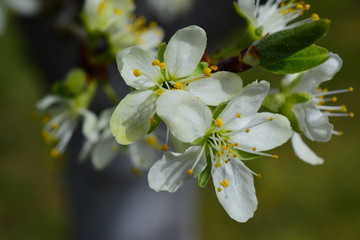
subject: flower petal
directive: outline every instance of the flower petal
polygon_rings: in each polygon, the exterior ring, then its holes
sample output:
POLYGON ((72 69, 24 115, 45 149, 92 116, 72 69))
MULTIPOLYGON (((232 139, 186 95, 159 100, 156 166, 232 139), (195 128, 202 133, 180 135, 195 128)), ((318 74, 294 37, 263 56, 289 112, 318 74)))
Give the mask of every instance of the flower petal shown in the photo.
POLYGON ((158 158, 157 159, 156 153, 156 149, 152 146, 146 143, 145 139, 140 139, 129 146, 128 150, 129 156, 134 167, 138 168, 142 170, 146 170, 150 169, 150 168, 158 158))
POLYGON ((129 94, 119 103, 114 112, 111 118, 110 122, 110 126, 112 133, 116 139, 120 144, 125 145, 129 144, 145 136, 149 130, 151 125, 150 119, 153 115, 155 111, 155 103, 157 96, 150 90, 137 90, 129 94))
POLYGON ((308 164, 316 165, 323 164, 324 162, 324 160, 315 154, 304 142, 301 137, 299 133, 294 132, 291 139, 292 145, 297 156, 298 157, 305 162, 310 163, 308 164))
POLYGON ((227 130, 237 130, 243 128, 252 118, 256 114, 260 107, 264 99, 270 88, 270 84, 266 81, 262 81, 259 83, 255 81, 242 89, 241 93, 233 98, 225 108, 219 116, 223 121, 224 125, 223 128, 227 130))
POLYGON ((150 88, 156 85, 161 78, 161 74, 159 69, 157 66, 153 66, 152 63, 155 59, 150 52, 145 50, 138 47, 131 47, 130 49, 126 49, 122 51, 118 54, 117 59, 118 69, 126 84, 136 89, 145 89, 150 88), (136 77, 134 74, 134 70, 140 70, 141 75, 136 77))
POLYGON ((212 114, 210 109, 206 105, 206 104, 188 92, 180 90, 165 91, 158 99, 156 106, 158 116, 165 122, 173 135, 181 141, 186 142, 192 142, 205 135, 210 127, 212 120, 212 114))
POLYGON ((170 152, 165 154, 162 158, 153 165, 150 170, 148 176, 149 186, 156 191, 164 191, 175 192, 185 181, 195 177, 206 167, 206 161, 203 146, 193 146, 186 150, 185 153, 174 153, 170 152), (192 168, 198 158, 200 159, 194 168, 192 173, 190 176, 187 172, 187 170, 192 168))
POLYGON ((259 151, 265 151, 279 146, 283 144, 291 137, 292 131, 290 124, 287 118, 279 114, 274 114, 265 112, 256 114, 252 120, 244 127, 242 131, 233 133, 233 138, 240 146, 240 148, 244 147, 255 148, 259 151))
POLYGON ((230 217, 239 222, 245 222, 252 217, 257 207, 257 201, 253 179, 252 172, 244 164, 244 163, 237 159, 234 159, 227 164, 222 167, 213 168, 212 176, 216 194, 219 201, 226 211, 230 217), (228 186, 224 188, 221 184, 225 178, 228 182, 228 186))
POLYGON ((239 94, 242 88, 242 80, 237 74, 229 72, 218 72, 213 74, 210 78, 201 79, 190 83, 185 89, 192 93, 193 95, 198 97, 208 105, 215 106, 219 105, 221 103, 229 100, 236 95, 239 94))
POLYGON ((61 97, 54 95, 47 95, 39 101, 37 102, 36 107, 38 110, 42 111, 46 110, 51 106, 55 104, 62 103, 68 103, 68 101, 61 97))
POLYGON ((321 112, 317 107, 314 102, 311 101, 307 103, 301 104, 296 104, 293 110, 295 114, 299 124, 300 129, 304 132, 305 136, 311 140, 314 141, 326 142, 330 140, 332 135, 333 125, 329 121, 329 117, 321 113, 321 112))
POLYGON ((253 26, 254 25, 256 28, 258 24, 257 22, 255 8, 255 0, 238 0, 238 5, 243 14, 246 16, 253 26))
POLYGON ((91 161, 93 165, 96 170, 102 170, 106 168, 113 160, 117 154, 120 147, 119 145, 111 135, 110 136, 104 137, 97 143, 93 150, 91 158, 91 161))
POLYGON ((342 65, 342 60, 339 56, 338 54, 330 53, 330 58, 324 63, 317 67, 310 70, 305 73, 301 80, 292 90, 294 92, 301 92, 301 91, 313 93, 318 87, 321 83, 329 80, 332 79, 335 74, 341 69, 342 65))
POLYGON ((96 115, 90 111, 83 109, 85 110, 80 111, 79 113, 84 117, 84 121, 82 127, 82 132, 87 139, 92 142, 96 142, 98 140, 99 136, 99 134, 97 128, 97 120, 98 120, 96 115))
POLYGON ((179 78, 188 76, 195 70, 203 55, 206 47, 206 35, 205 31, 201 28, 197 26, 190 26, 185 28, 178 30, 170 40, 168 44, 164 54, 164 58, 166 65, 167 70, 171 77, 175 78, 179 78))

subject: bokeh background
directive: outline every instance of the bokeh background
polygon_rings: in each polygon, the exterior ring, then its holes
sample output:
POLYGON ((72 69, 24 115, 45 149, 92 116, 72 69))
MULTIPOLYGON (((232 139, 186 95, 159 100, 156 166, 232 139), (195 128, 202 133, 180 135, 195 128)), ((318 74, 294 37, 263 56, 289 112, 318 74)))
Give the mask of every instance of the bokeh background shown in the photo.
MULTIPOLYGON (((346 133, 340 137, 334 136, 329 143, 311 143, 310 147, 325 159, 325 164, 320 166, 311 166, 302 162, 294 156, 291 146, 288 144, 276 150, 281 159, 262 158, 247 164, 256 172, 261 174, 263 178, 255 180, 259 205, 254 217, 246 223, 238 223, 229 218, 217 200, 211 183, 206 189, 197 189, 200 193, 199 199, 194 197, 194 201, 198 201, 198 224, 199 238, 205 240, 230 239, 348 239, 360 239, 360 233, 360 123, 358 115, 360 111, 359 77, 360 49, 360 2, 356 0, 346 0, 338 1, 318 0, 310 2, 312 9, 321 16, 332 20, 331 30, 319 44, 339 54, 344 60, 343 68, 332 80, 324 85, 329 89, 341 89, 351 86, 355 88, 354 92, 337 96, 340 103, 346 104, 349 110, 355 113, 355 118, 331 118, 336 130, 341 130, 346 133)), ((64 36, 42 34, 47 28, 37 28, 43 20, 39 15, 35 20, 13 17, 9 21, 6 31, 0 38, 0 192, 0 239, 71 239, 74 225, 73 206, 69 198, 68 159, 57 160, 51 159, 40 136, 41 124, 32 118, 35 103, 46 94, 50 81, 59 80, 74 60, 70 58, 62 68, 55 68, 54 79, 48 79, 50 67, 43 62, 57 64, 50 59, 66 59, 66 54, 58 55, 55 42, 62 46, 73 46, 70 39, 64 36)), ((229 24, 224 19, 232 17, 227 11, 231 10, 231 1, 209 1, 209 4, 197 2, 194 12, 176 22, 170 29, 175 29, 191 24, 198 24, 210 32, 208 37, 214 46, 222 36, 227 36, 221 29, 235 29, 244 22, 239 18, 229 24), (225 4, 230 5, 227 9, 218 6, 225 4)), ((275 84, 279 77, 257 69, 242 73, 242 78, 246 81, 266 79, 275 84)), ((140 11, 146 14, 146 10, 140 6, 140 11)))

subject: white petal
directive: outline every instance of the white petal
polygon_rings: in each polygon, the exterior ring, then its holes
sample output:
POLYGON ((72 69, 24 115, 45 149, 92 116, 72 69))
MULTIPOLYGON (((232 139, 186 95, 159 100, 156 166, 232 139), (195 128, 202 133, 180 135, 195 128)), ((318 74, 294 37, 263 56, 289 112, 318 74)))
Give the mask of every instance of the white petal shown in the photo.
POLYGON ((170 135, 171 141, 175 148, 177 152, 178 152, 182 153, 186 151, 186 149, 188 149, 191 145, 190 143, 186 143, 179 140, 172 134, 170 132, 170 135))
POLYGON ((150 90, 137 90, 129 94, 119 103, 114 112, 111 118, 110 122, 110 126, 112 133, 116 139, 120 144, 125 145, 129 144, 145 136, 150 128, 151 124, 150 119, 153 115, 155 111, 155 103, 157 96, 150 90))
POLYGON ((121 146, 116 142, 114 138, 110 136, 111 137, 106 137, 101 139, 96 145, 93 150, 91 158, 91 161, 93 165, 96 170, 102 170, 106 168, 113 160, 117 154, 121 146))
POLYGON ((301 130, 304 131, 305 136, 311 140, 314 141, 326 142, 330 140, 332 135, 333 125, 329 123, 329 119, 327 115, 322 114, 320 110, 319 110, 314 102, 310 101, 310 102, 302 104, 297 104, 293 110, 296 116, 301 130))
POLYGON ((156 153, 156 149, 152 146, 148 144, 143 140, 145 139, 140 139, 129 146, 128 150, 129 156, 134 167, 144 170, 148 170, 154 163, 157 159, 156 153))
POLYGON ((145 50, 138 47, 131 47, 131 48, 119 53, 117 59, 118 69, 126 84, 134 88, 139 89, 146 89, 155 86, 161 78, 159 67, 151 65, 155 59, 150 52, 145 50), (141 76, 135 77, 134 73, 135 68, 141 71, 141 76))
POLYGON ((193 146, 186 150, 185 153, 167 153, 158 161, 153 165, 149 172, 148 176, 149 186, 156 191, 164 191, 175 192, 185 181, 195 177, 206 167, 206 161, 204 151, 203 152, 204 146, 193 146), (187 172, 188 169, 191 169, 195 162, 200 156, 200 159, 193 170, 193 174, 189 175, 187 172))
POLYGON ((98 124, 97 123, 97 128, 100 130, 108 129, 110 126, 110 120, 113 113, 115 109, 115 107, 111 107, 111 108, 106 109, 102 111, 99 117, 98 124))
POLYGON ((84 162, 89 156, 93 148, 94 144, 93 142, 86 140, 83 144, 83 145, 78 156, 79 163, 80 162, 84 162))
POLYGON ((33 15, 33 14, 37 13, 40 7, 40 1, 36 0, 6 0, 6 1, 10 8, 17 13, 27 16, 33 15))
POLYGON ((192 93, 193 95, 198 97, 208 105, 215 106, 219 105, 221 103, 229 100, 236 95, 239 94, 242 88, 242 80, 237 74, 228 72, 218 72, 214 74, 209 78, 202 79, 190 83, 185 89, 192 93))
POLYGON ((93 113, 91 111, 85 110, 83 110, 79 113, 84 117, 84 121, 82 127, 82 131, 84 135, 89 141, 94 142, 98 140, 99 134, 98 136, 97 121, 97 116, 93 113))
POLYGON ((184 142, 192 142, 205 135, 210 127, 212 120, 212 115, 211 110, 207 107, 205 103, 198 99, 188 92, 180 90, 171 90, 164 93, 159 97, 156 106, 157 112, 159 116, 165 123, 175 137, 184 142))
POLYGON ((67 103, 67 102, 64 98, 54 95, 47 95, 36 104, 37 109, 43 111, 47 109, 51 106, 55 104, 62 103, 67 103))
POLYGON ((219 201, 222 205, 230 217, 239 222, 245 222, 252 217, 257 207, 257 200, 256 196, 255 191, 252 172, 240 161, 235 159, 226 164, 222 167, 214 168, 212 175, 214 185, 217 196, 219 201), (224 179, 228 180, 229 185, 228 187, 224 187, 220 184, 224 179), (218 191, 218 187, 222 189, 221 191, 218 191))
POLYGON ((254 118, 244 127, 243 131, 234 133, 233 137, 235 141, 240 144, 240 148, 246 146, 246 147, 255 148, 259 151, 264 151, 272 149, 285 143, 291 137, 292 131, 290 124, 287 118, 279 114, 265 113, 259 113, 254 116, 254 118), (246 129, 250 129, 247 133, 246 129))
POLYGON ((224 124, 223 128, 229 130, 237 130, 245 126, 253 117, 259 109, 264 99, 270 88, 270 84, 266 81, 262 81, 259 83, 255 81, 242 89, 241 93, 233 98, 225 108, 219 116, 223 120, 224 124), (237 116, 238 113, 242 115, 239 119, 237 116))
POLYGON ((292 145, 297 156, 298 157, 305 162, 306 162, 313 165, 323 164, 324 162, 324 160, 315 154, 304 142, 301 137, 299 133, 294 132, 292 137, 291 139, 292 145))
POLYGON ((341 69, 343 60, 336 54, 330 53, 330 58, 324 63, 317 67, 310 70, 305 73, 301 80, 292 90, 294 92, 299 92, 301 91, 313 93, 321 83, 329 80, 332 79, 335 74, 341 69))
POLYGON ((257 22, 255 8, 255 0, 238 0, 238 5, 239 7, 242 11, 246 18, 247 17, 249 21, 250 19, 251 24, 257 27, 257 22))
POLYGON ((171 77, 178 78, 185 77, 191 74, 195 70, 203 55, 206 47, 206 35, 205 31, 201 28, 197 26, 190 26, 179 30, 178 30, 170 40, 165 51, 164 55, 164 59, 166 64, 166 68, 171 77))

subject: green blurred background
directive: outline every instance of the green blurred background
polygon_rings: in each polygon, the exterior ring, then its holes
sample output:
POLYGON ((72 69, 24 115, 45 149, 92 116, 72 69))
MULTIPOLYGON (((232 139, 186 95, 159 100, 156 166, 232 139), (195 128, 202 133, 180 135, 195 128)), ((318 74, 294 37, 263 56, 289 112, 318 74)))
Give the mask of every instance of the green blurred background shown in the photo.
MULTIPOLYGON (((310 2, 313 10, 321 16, 333 20, 332 27, 327 37, 322 40, 320 45, 340 54, 344 61, 343 67, 333 80, 326 84, 327 89, 341 89, 351 86, 355 88, 355 92, 339 95, 339 102, 346 104, 349 110, 355 113, 355 118, 332 118, 331 122, 335 125, 335 129, 344 131, 345 135, 341 137, 334 136, 330 143, 310 143, 311 148, 326 161, 323 166, 311 166, 302 162, 294 156, 291 146, 287 144, 276 151, 280 159, 261 158, 247 165, 256 172, 261 174, 263 178, 255 180, 259 205, 254 217, 244 224, 238 223, 230 219, 217 200, 212 185, 201 190, 200 211, 200 238, 205 240, 228 239, 355 239, 360 239, 360 136, 360 123, 356 114, 360 113, 359 75, 360 49, 360 2, 356 0, 330 1, 323 0, 310 2)), ((0 239, 67 239, 71 212, 66 197, 62 162, 49 157, 47 148, 40 137, 41 124, 31 118, 35 103, 46 93, 43 84, 41 69, 35 65, 28 53, 30 46, 25 42, 19 27, 13 23, 7 27, 6 33, 0 39, 0 111, 1 115, 0 136, 0 239)), ((251 81, 257 79, 277 79, 265 72, 260 72, 256 69, 243 74, 243 78, 251 81)))

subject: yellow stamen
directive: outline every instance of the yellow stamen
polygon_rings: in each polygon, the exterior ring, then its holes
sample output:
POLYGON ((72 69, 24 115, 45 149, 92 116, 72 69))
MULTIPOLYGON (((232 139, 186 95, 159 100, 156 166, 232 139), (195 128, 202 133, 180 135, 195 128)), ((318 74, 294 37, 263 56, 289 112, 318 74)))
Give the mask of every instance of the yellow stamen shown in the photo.
POLYGON ((250 129, 246 129, 245 132, 248 133, 250 132, 250 129))
POLYGON ((112 151, 113 153, 118 151, 118 147, 116 146, 112 146, 110 149, 111 153, 112 151))
POLYGON ((285 9, 281 11, 281 14, 285 15, 289 12, 285 9))
POLYGON ((239 147, 239 143, 235 143, 236 148, 238 145, 239 147))
POLYGON ((347 108, 346 105, 341 105, 341 111, 343 112, 347 112, 347 108))
POLYGON ((56 148, 54 148, 50 150, 50 156, 53 158, 57 159, 61 157, 61 155, 56 148))
POLYGON ((220 161, 219 161, 215 163, 214 166, 215 167, 217 168, 221 166, 221 165, 220 161))
POLYGON ((217 153, 220 157, 221 155, 222 157, 223 153, 222 151, 218 151, 217 153))
POLYGON ((184 89, 184 85, 180 82, 176 82, 173 86, 177 89, 184 89))
POLYGON ((256 174, 256 177, 260 179, 263 177, 259 174, 256 174))
POLYGON ((255 147, 254 146, 253 151, 256 151, 258 149, 255 147))
POLYGON ((343 136, 344 134, 344 132, 343 131, 339 131, 338 134, 338 136, 343 136))
POLYGON ((164 144, 160 149, 163 151, 167 151, 169 148, 167 144, 164 144))
POLYGON ((349 117, 353 118, 355 115, 353 112, 350 112, 349 115, 349 117))
POLYGON ((315 21, 318 20, 320 20, 320 18, 318 14, 314 13, 313 15, 312 13, 311 19, 315 21))
POLYGON ((158 65, 163 71, 166 67, 166 63, 163 62, 158 65))
POLYGON ((239 156, 237 154, 233 154, 234 159, 235 158, 239 156))
POLYGON ((42 119, 43 123, 47 123, 52 119, 51 115, 45 115, 42 119))
POLYGON ((242 115, 239 113, 237 113, 236 116, 237 118, 241 118, 242 115))
POLYGON ((211 68, 205 68, 204 70, 204 74, 208 77, 212 76, 211 75, 211 71, 212 72, 211 68))
POLYGON ((226 145, 225 144, 222 148, 225 150, 228 150, 229 147, 226 145))
POLYGON ((296 3, 296 9, 299 10, 303 10, 304 8, 304 6, 303 5, 298 3, 297 5, 296 3))
POLYGON ((101 4, 99 4, 97 9, 98 13, 98 14, 102 14, 104 10, 107 5, 107 2, 104 0, 99 3, 101 4))
POLYGON ((309 10, 311 6, 310 4, 305 4, 304 6, 304 10, 309 10))
POLYGON ((187 172, 190 176, 191 175, 193 174, 193 170, 192 169, 188 169, 187 172))
POLYGON ((269 119, 269 121, 273 121, 274 120, 271 116, 269 119))
POLYGON ((220 183, 221 185, 222 186, 225 188, 229 186, 229 181, 226 179, 225 179, 220 183))
POLYGON ((215 65, 211 65, 210 68, 212 71, 218 71, 219 67, 215 65))
POLYGON ((214 125, 218 127, 222 127, 223 126, 223 122, 221 118, 217 118, 214 123, 214 125))
POLYGON ((278 159, 279 159, 279 156, 277 155, 273 155, 273 158, 278 159))
POLYGON ((338 98, 337 100, 337 97, 332 97, 331 100, 333 102, 337 102, 338 98))
POLYGON ((222 188, 218 187, 220 188, 217 188, 217 191, 220 192, 222 191, 222 188))
POLYGON ((59 124, 57 123, 53 123, 51 126, 51 128, 56 129, 60 128, 59 127, 59 124))
POLYGON ((161 63, 160 60, 156 59, 152 62, 153 67, 154 66, 157 66, 161 63))
POLYGON ((123 15, 123 11, 121 9, 117 8, 115 8, 114 11, 115 14, 120 16, 123 15))
POLYGON ((133 73, 135 77, 138 77, 142 75, 142 72, 138 69, 134 69, 133 73))
POLYGON ((157 146, 158 142, 157 138, 154 136, 150 136, 146 138, 145 139, 145 143, 146 143, 151 146, 157 146))
POLYGON ((353 87, 349 87, 348 89, 350 92, 354 91, 354 88, 353 87))
POLYGON ((153 117, 150 118, 150 123, 153 124, 156 122, 156 119, 153 117))
POLYGON ((164 93, 165 90, 163 89, 158 89, 155 91, 155 95, 156 94, 160 96, 163 92, 164 93))

